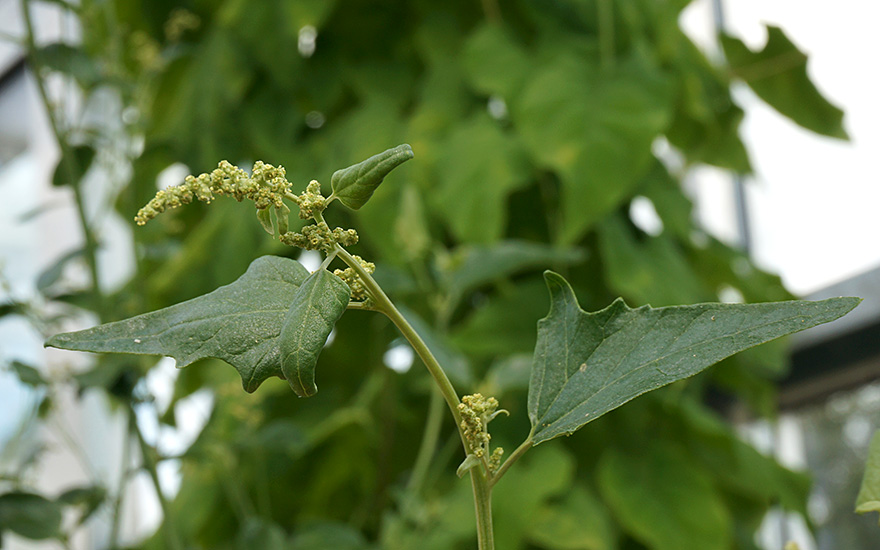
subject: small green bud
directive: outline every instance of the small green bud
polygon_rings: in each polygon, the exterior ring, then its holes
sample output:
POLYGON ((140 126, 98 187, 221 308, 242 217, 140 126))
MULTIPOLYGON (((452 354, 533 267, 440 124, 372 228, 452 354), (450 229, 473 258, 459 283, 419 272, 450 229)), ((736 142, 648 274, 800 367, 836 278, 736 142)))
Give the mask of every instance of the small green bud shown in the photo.
POLYGON ((409 144, 403 144, 371 157, 359 163, 337 171, 331 176, 331 184, 333 195, 349 208, 356 210, 362 207, 369 199, 375 190, 383 180, 393 169, 415 156, 409 144))

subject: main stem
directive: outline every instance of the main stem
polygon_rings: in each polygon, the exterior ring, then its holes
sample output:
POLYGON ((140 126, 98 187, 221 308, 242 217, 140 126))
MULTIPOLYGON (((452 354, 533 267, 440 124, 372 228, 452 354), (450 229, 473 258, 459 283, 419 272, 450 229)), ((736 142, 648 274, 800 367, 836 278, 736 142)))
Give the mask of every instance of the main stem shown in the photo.
MULTIPOLYGON (((452 414, 466 454, 470 451, 461 425, 461 417, 458 407, 460 400, 451 382, 439 363, 421 337, 399 311, 372 277, 343 247, 335 243, 334 250, 341 259, 357 273, 373 301, 374 309, 385 314, 407 340, 421 359, 434 379, 452 414)), ((474 496, 479 550, 494 550, 494 540, 491 507, 491 489, 487 475, 481 468, 471 468, 470 472, 474 496)))

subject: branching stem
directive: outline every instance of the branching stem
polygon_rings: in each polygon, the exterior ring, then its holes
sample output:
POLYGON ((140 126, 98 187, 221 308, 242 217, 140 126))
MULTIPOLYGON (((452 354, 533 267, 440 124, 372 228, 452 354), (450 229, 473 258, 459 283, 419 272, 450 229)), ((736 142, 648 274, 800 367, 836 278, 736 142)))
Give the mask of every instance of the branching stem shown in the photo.
MULTIPOLYGON (((373 308, 387 316, 407 340, 421 359, 434 379, 453 416, 465 453, 468 454, 468 444, 461 426, 462 420, 458 407, 460 400, 451 382, 435 357, 421 337, 404 317, 364 267, 341 246, 335 243, 334 249, 339 257, 357 273, 372 299, 373 308)), ((491 509, 491 488, 486 470, 479 468, 472 468, 470 472, 474 495, 478 537, 478 550, 494 550, 494 540, 491 509)))

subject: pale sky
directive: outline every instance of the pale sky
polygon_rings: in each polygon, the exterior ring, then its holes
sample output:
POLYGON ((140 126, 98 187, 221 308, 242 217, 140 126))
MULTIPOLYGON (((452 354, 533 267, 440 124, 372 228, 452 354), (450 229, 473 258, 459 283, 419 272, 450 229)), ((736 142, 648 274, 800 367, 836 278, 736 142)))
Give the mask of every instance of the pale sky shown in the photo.
MULTIPOLYGON (((805 294, 880 266, 880 171, 880 105, 876 99, 876 56, 880 48, 880 40, 874 28, 880 15, 880 3, 863 0, 843 0, 835 3, 787 0, 738 0, 724 2, 727 30, 754 49, 762 48, 766 39, 764 24, 780 26, 794 43, 809 55, 808 72, 822 93, 845 112, 844 125, 852 140, 848 142, 815 136, 781 116, 745 88, 735 90, 736 101, 747 110, 741 134, 750 153, 756 173, 748 182, 748 202, 751 218, 755 260, 766 269, 780 274, 791 291, 805 294)), ((682 27, 702 46, 711 51, 715 46, 711 31, 711 1, 700 0, 692 4, 681 17, 682 27)), ((700 198, 714 201, 725 194, 717 175, 707 170, 705 185, 701 181, 700 198)), ((700 219, 723 235, 730 235, 730 218, 711 208, 700 219)))

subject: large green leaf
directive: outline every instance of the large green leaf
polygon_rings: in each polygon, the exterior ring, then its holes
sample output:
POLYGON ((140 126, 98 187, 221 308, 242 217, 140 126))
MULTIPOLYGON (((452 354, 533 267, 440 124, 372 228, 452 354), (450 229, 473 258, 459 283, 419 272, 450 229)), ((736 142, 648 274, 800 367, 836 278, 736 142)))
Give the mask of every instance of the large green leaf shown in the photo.
POLYGON ((688 377, 735 353, 779 337, 837 319, 859 304, 859 298, 835 298, 817 302, 795 301, 759 304, 702 304, 661 308, 642 307, 632 310, 620 298, 601 312, 587 313, 581 310, 571 287, 561 275, 547 271, 545 278, 551 297, 550 313, 538 323, 538 338, 529 390, 528 405, 535 444, 572 432, 589 422, 646 392, 688 377))
POLYGON ((310 273, 295 260, 271 256, 256 259, 239 279, 210 293, 179 304, 124 320, 101 325, 81 331, 56 335, 46 342, 47 346, 79 351, 166 355, 175 358, 180 368, 200 359, 212 356, 226 361, 238 369, 245 391, 252 392, 270 376, 282 377, 280 349, 278 339, 286 313, 297 291, 310 273))
POLYGON ((351 289, 343 280, 324 269, 319 269, 307 277, 295 294, 285 317, 280 339, 281 355, 281 368, 291 387, 299 397, 310 397, 318 391, 315 381, 315 369, 319 355, 337 321, 346 310, 351 296, 351 289))
POLYGON ((860 490, 856 502, 856 513, 880 512, 880 431, 877 431, 872 438, 869 449, 869 453, 864 476, 860 490))
POLYGON ((805 128, 824 135, 846 139, 847 135, 842 124, 843 112, 824 98, 809 79, 806 68, 807 56, 799 50, 777 26, 767 26, 768 39, 764 49, 758 52, 752 52, 739 39, 721 34, 721 43, 734 75, 745 81, 755 93, 779 112, 805 128))

